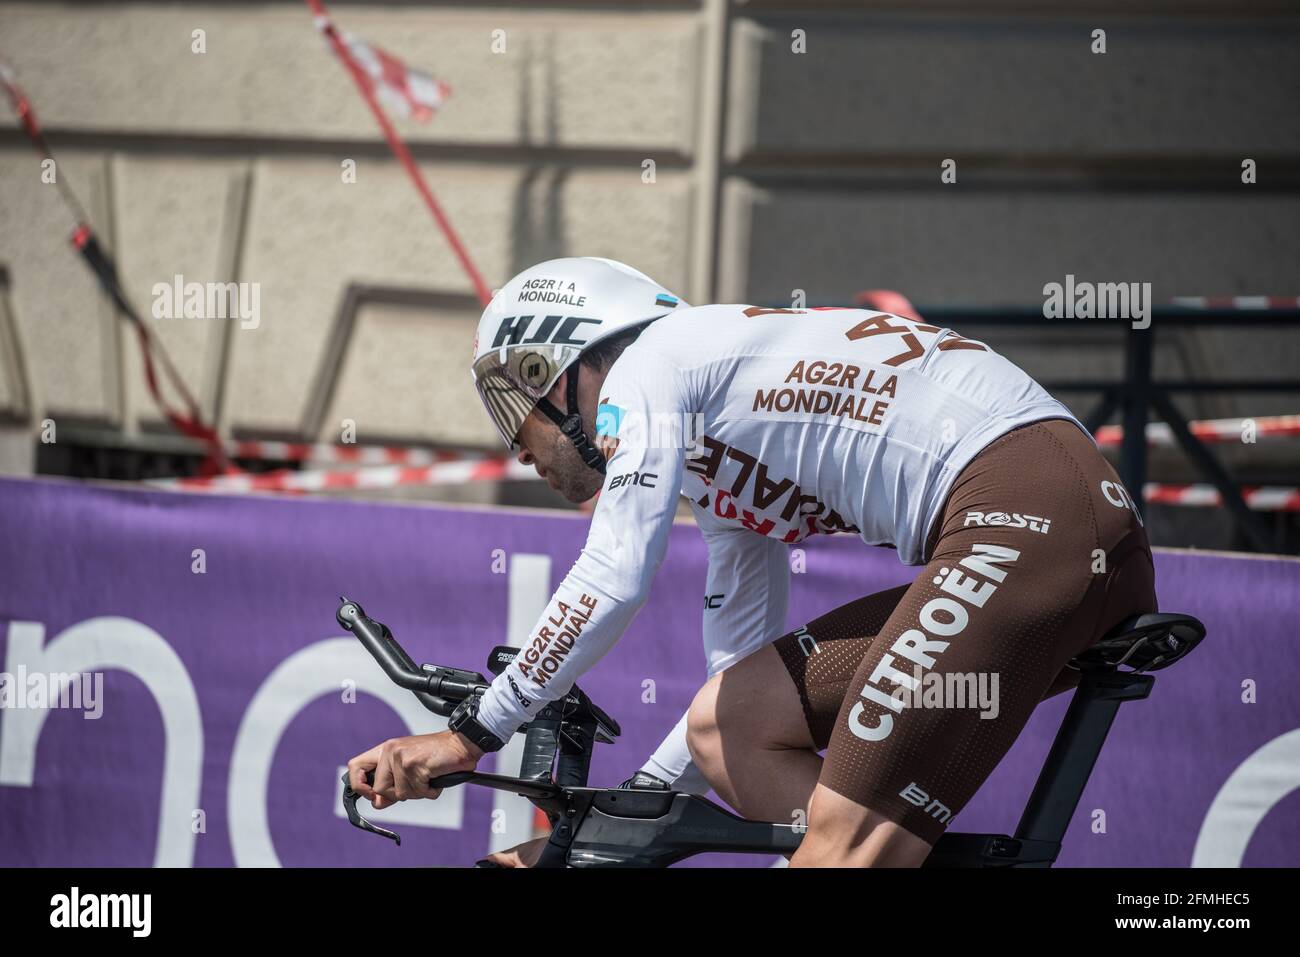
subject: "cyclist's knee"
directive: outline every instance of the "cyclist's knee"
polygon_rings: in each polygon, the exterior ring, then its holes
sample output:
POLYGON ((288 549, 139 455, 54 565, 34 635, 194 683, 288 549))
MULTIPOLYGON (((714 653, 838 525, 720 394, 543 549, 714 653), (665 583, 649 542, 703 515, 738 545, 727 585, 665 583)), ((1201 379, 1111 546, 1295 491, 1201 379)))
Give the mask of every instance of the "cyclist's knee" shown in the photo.
POLYGON ((814 747, 799 694, 774 646, 768 645, 711 678, 697 694, 688 713, 688 744, 695 748, 720 750, 724 732, 729 748, 785 749, 814 747))

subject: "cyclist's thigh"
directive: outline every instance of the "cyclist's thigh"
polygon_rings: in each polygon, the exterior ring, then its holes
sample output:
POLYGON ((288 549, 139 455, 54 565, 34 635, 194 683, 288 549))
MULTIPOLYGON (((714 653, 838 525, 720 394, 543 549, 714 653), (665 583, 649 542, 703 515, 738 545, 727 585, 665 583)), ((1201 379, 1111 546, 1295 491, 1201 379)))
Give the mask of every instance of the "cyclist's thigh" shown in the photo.
POLYGON ((906 590, 860 661, 835 718, 819 783, 932 842, 965 804, 1013 743, 1033 709, 1068 662, 1125 615, 1156 609, 1149 549, 1135 513, 1114 506, 1102 485, 1119 481, 1086 434, 1061 420, 1023 427, 997 441, 963 471, 943 512, 936 547, 922 574, 906 590))
POLYGON ((795 686, 811 738, 817 750, 826 749, 836 717, 859 665, 866 655, 871 643, 883 627, 909 587, 905 585, 869 595, 849 603, 815 619, 793 632, 779 638, 773 645, 795 686))

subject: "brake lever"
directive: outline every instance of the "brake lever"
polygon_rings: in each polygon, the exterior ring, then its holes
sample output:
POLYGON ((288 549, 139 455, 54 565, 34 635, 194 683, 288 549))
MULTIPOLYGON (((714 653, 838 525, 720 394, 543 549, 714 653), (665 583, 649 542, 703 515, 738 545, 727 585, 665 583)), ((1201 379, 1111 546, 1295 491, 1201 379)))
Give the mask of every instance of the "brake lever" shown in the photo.
MULTIPOLYGON (((357 809, 357 802, 362 798, 361 794, 351 788, 348 772, 341 777, 344 784, 342 803, 349 822, 356 827, 392 840, 400 847, 401 842, 400 835, 393 831, 370 823, 357 809)), ((473 772, 455 772, 429 780, 431 786, 439 789, 456 785, 474 776, 473 772)), ((373 785, 374 775, 372 771, 368 771, 365 776, 367 784, 373 785)))
MULTIPOLYGON (((396 832, 374 825, 361 815, 357 808, 357 802, 362 796, 351 788, 348 772, 341 776, 344 784, 343 799, 343 805, 349 821, 355 827, 381 836, 393 840, 399 847, 401 843, 401 838, 396 832)), ((373 774, 367 773, 368 782, 373 782, 373 774)))

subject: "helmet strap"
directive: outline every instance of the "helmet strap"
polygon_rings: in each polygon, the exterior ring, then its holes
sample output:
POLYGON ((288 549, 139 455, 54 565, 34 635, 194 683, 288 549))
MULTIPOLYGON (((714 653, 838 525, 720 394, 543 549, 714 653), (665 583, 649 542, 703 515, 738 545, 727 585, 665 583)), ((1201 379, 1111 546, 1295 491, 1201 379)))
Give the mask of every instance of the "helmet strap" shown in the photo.
POLYGON ((585 464, 592 469, 604 475, 606 470, 606 461, 604 456, 590 440, 583 429, 577 395, 579 361, 575 361, 569 366, 566 390, 567 413, 563 413, 544 397, 538 400, 537 406, 560 430, 572 443, 585 464))

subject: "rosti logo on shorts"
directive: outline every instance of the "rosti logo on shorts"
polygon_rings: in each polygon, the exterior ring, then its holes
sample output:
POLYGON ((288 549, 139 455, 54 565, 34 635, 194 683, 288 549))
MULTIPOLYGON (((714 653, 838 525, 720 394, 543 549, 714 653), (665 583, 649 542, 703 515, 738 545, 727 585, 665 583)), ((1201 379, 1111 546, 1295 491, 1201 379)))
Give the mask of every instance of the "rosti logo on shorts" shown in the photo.
POLYGON ((1027 528, 1032 531, 1047 534, 1051 523, 1050 519, 1018 513, 970 511, 966 513, 963 526, 1027 528))

